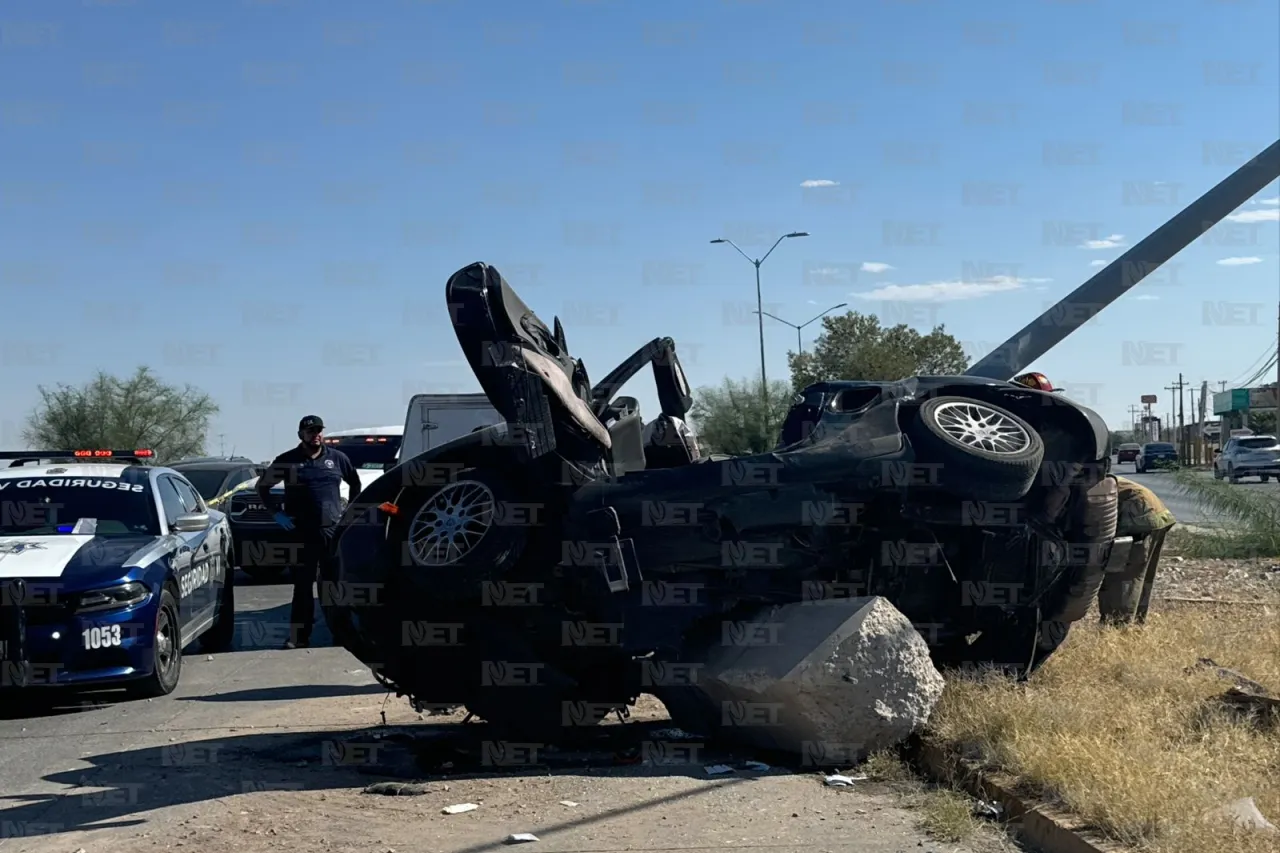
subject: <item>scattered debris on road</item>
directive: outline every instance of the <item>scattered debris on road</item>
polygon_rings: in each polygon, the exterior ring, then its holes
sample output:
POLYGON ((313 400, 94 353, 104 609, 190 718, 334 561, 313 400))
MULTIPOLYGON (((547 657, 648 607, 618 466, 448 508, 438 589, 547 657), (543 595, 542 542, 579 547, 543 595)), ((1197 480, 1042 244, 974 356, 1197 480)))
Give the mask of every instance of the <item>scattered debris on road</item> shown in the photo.
POLYGON ((442 813, 446 815, 455 815, 473 811, 479 808, 478 804, 470 803, 465 803, 448 806, 443 809, 442 813))
POLYGON ((517 844, 535 842, 540 840, 537 836, 531 833, 516 833, 508 836, 506 840, 506 844, 517 844))
POLYGON ((428 793, 432 790, 429 785, 425 783, 385 782, 380 782, 368 786, 363 789, 363 793, 387 796, 420 796, 428 793))

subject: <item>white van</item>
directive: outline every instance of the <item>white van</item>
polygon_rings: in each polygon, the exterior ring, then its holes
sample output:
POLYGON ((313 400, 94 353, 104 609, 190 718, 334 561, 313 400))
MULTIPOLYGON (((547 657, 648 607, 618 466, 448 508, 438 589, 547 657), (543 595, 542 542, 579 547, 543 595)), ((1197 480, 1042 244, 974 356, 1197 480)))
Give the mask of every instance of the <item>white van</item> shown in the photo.
POLYGON ((466 394, 420 394, 413 397, 408 405, 400 449, 400 459, 407 460, 468 434, 479 428, 505 422, 484 393, 466 394))

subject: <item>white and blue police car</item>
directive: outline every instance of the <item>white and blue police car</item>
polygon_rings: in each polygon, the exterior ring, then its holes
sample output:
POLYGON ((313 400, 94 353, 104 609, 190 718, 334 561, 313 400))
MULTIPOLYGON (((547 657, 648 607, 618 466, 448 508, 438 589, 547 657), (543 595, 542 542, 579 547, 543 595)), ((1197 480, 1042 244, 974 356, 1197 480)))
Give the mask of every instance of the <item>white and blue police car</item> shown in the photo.
POLYGON ((234 640, 234 595, 231 534, 225 513, 209 508, 194 487, 177 470, 146 464, 155 458, 152 450, 87 450, 1 452, 0 488, 0 689, 42 686, 123 687, 136 696, 162 696, 174 691, 180 679, 183 648, 197 639, 205 651, 229 650, 234 640))

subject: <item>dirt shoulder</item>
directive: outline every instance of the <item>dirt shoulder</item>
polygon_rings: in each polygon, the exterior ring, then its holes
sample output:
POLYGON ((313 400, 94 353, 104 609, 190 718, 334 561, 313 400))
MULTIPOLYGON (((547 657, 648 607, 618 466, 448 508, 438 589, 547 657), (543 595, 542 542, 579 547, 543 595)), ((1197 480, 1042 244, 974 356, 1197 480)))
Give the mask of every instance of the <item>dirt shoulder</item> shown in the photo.
POLYGON ((1115 841, 1158 853, 1258 853, 1275 850, 1280 836, 1236 828, 1216 810, 1249 796, 1272 823, 1280 823, 1280 714, 1271 700, 1253 701, 1238 692, 1280 695, 1280 568, 1274 560, 1203 560, 1172 556, 1163 561, 1148 623, 1114 630, 1098 627, 1095 614, 1073 628, 1062 648, 1024 685, 1002 678, 951 680, 931 720, 932 738, 956 752, 1018 777, 1029 796, 1052 803, 1079 816, 1115 841))
MULTIPOLYGON (((927 812, 911 807, 925 802, 916 786, 865 781, 846 788, 826 787, 820 774, 748 767, 737 756, 707 753, 685 762, 620 765, 608 753, 540 771, 421 773, 422 747, 406 748, 398 733, 431 729, 445 745, 462 724, 460 714, 422 720, 399 700, 366 695, 300 700, 288 703, 289 728, 280 728, 283 709, 243 718, 235 731, 207 731, 190 741, 173 733, 152 746, 99 758, 100 772, 84 774, 86 787, 70 790, 41 814, 42 825, 58 834, 7 839, 0 849, 34 853, 109 853, 180 849, 216 853, 309 849, 343 851, 477 851, 500 847, 511 833, 533 833, 541 840, 526 846, 531 851, 604 851, 751 847, 780 851, 848 850, 853 845, 869 853, 920 851, 975 853, 1011 849, 997 829, 981 829, 964 844, 933 838, 919 827, 927 812), (366 786, 389 779, 426 781, 420 796, 384 796, 363 792, 366 786), (708 776, 704 766, 724 761, 735 768, 724 776, 708 776), (388 724, 380 744, 369 734, 385 710, 388 724), (479 806, 466 814, 444 815, 443 808, 466 802, 479 806)), ((645 696, 630 725, 656 725, 666 714, 657 701, 645 696)), ((10 813, 20 827, 22 808, 10 813)))

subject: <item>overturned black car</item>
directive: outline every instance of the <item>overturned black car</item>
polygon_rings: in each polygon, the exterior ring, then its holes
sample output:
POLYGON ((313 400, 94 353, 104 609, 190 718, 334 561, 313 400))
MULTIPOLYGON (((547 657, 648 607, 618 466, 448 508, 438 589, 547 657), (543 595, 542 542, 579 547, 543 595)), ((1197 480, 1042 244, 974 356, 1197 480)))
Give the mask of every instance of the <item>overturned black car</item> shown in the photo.
MULTIPOLYGON (((693 401, 672 339, 656 338, 594 386, 582 362, 572 357, 559 319, 548 329, 491 266, 476 262, 450 277, 445 294, 460 345, 486 394, 505 420, 405 461, 366 488, 345 515, 335 560, 323 571, 320 602, 336 639, 415 705, 460 705, 519 738, 557 739, 571 726, 590 726, 649 692, 665 703, 677 725, 695 732, 717 727, 701 685, 679 673, 726 646, 771 645, 780 651, 761 671, 763 682, 815 665, 803 654, 825 642, 826 628, 806 632, 794 604, 880 596, 916 626, 936 667, 1000 667, 1028 673, 1054 651, 1094 603, 1108 563, 1127 559, 1116 539, 1117 491, 1109 472, 1108 429, 1097 413, 1066 398, 1007 380, 1071 330, 1032 324, 1007 343, 998 365, 990 355, 963 376, 920 376, 895 382, 822 382, 804 389, 790 410, 775 451, 748 457, 703 456, 684 422, 693 401), (647 425, 635 399, 617 394, 644 367, 651 367, 661 411, 647 425), (789 638, 746 636, 790 607, 789 638)), ((1106 305, 1276 177, 1279 142, 1067 297, 1106 305)))
POLYGON ((570 353, 560 322, 548 330, 492 267, 474 263, 451 278, 447 291, 460 344, 489 398, 506 420, 402 464, 370 486, 350 512, 323 606, 337 639, 420 704, 457 704, 531 738, 559 729, 565 702, 589 703, 599 718, 649 692, 676 707, 682 685, 644 683, 655 664, 685 661, 763 606, 843 596, 885 596, 928 638, 938 665, 993 664, 1026 670, 1045 658, 1092 603, 1115 532, 1117 497, 1108 469, 1108 431, 1097 414, 1062 397, 1005 381, 965 377, 919 377, 892 383, 830 382, 809 386, 790 410, 777 451, 750 457, 703 457, 683 421, 693 402, 672 340, 655 339, 596 386, 570 353), (614 393, 645 366, 651 366, 662 411, 647 427, 634 399, 614 393), (353 596, 355 588, 384 590, 384 595, 353 596))

